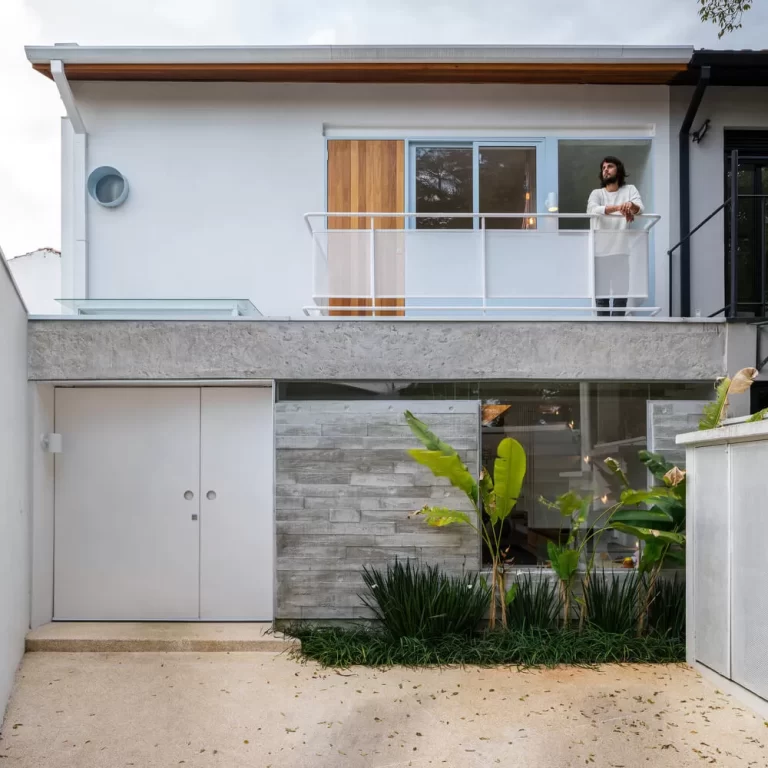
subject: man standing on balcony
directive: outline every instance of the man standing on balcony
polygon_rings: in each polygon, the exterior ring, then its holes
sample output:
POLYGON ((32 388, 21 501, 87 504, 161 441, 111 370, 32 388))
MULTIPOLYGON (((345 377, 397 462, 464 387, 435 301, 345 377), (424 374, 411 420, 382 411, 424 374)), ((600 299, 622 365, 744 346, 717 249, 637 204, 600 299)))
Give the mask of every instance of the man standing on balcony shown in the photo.
MULTIPOLYGON (((617 274, 623 274, 628 284, 629 256, 629 241, 620 232, 626 229, 636 216, 642 213, 644 208, 639 192, 634 185, 626 183, 627 174, 623 162, 614 156, 607 156, 601 162, 599 175, 601 187, 592 191, 589 197, 587 208, 587 214, 597 214, 591 221, 591 229, 603 231, 616 231, 615 236, 600 236, 595 242, 595 255, 600 258, 600 269, 607 275, 615 270, 617 274)), ((627 304, 627 297, 597 299, 597 306, 602 307, 625 308, 627 304)), ((624 311, 597 312, 598 316, 614 315, 623 317, 624 311)))

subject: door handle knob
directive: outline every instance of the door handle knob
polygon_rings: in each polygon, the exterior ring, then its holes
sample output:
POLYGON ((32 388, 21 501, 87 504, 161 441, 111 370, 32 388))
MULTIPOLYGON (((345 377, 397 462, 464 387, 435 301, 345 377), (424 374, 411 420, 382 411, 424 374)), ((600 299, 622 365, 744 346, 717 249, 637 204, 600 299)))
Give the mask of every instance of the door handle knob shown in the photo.
POLYGON ((212 490, 211 490, 207 492, 206 497, 209 500, 215 500, 217 496, 216 492, 212 490))
POLYGON ((186 500, 191 500, 194 498, 194 494, 191 490, 187 490, 183 495, 186 500))

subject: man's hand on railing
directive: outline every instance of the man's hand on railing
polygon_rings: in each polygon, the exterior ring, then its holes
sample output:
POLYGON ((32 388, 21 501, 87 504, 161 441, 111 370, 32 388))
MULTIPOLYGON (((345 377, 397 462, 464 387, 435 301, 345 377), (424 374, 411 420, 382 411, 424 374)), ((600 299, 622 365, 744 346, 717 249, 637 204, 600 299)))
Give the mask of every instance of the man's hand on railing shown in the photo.
POLYGON ((612 206, 605 206, 605 212, 607 216, 614 213, 621 213, 629 223, 633 222, 636 214, 639 213, 639 207, 633 203, 629 202, 626 202, 621 204, 612 206))

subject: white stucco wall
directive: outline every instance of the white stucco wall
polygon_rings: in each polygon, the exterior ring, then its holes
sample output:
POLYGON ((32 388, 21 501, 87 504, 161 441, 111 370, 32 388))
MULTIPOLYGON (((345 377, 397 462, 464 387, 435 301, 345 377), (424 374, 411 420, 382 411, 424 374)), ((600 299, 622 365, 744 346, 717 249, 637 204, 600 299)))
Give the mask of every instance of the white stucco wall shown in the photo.
MULTIPOLYGON (((706 91, 691 130, 697 130, 708 117, 711 122, 709 130, 701 143, 691 143, 690 163, 691 209, 690 221, 692 229, 723 202, 725 193, 724 130, 756 128, 768 130, 768 88, 709 87, 706 91)), ((703 317, 725 305, 724 270, 724 213, 721 212, 691 238, 691 309, 694 314, 698 309, 703 317)), ((673 158, 677 167, 677 133, 694 89, 680 88, 671 90, 673 158)), ((673 182, 675 199, 672 214, 672 245, 678 241, 679 220, 677 212, 677 183, 673 182)))
POLYGON ((23 654, 25 634, 29 626, 30 518, 30 483, 28 443, 29 428, 27 400, 27 314, 12 282, 0 251, 0 713, 4 712, 17 666, 23 654))
POLYGON ((62 297, 61 288, 61 256, 59 252, 49 249, 42 249, 13 258, 8 262, 12 273, 23 297, 29 313, 33 315, 57 315, 62 313, 62 305, 55 300, 62 297))
MULTIPOLYGON (((88 200, 89 294, 93 298, 168 297, 217 297, 250 298, 265 315, 299 315, 300 306, 311 303, 311 240, 302 219, 304 212, 325 210, 325 135, 350 138, 540 138, 544 137, 653 138, 651 199, 657 212, 665 214, 669 204, 669 93, 664 86, 619 87, 591 86, 332 85, 204 83, 72 83, 88 130, 88 170, 104 164, 116 167, 129 179, 130 196, 122 207, 107 210, 88 200)), ((665 218, 656 229, 655 302, 666 303, 668 224, 665 218)), ((71 165, 64 163, 63 190, 71 190, 71 165)), ((72 210, 65 198, 62 211, 72 210)))

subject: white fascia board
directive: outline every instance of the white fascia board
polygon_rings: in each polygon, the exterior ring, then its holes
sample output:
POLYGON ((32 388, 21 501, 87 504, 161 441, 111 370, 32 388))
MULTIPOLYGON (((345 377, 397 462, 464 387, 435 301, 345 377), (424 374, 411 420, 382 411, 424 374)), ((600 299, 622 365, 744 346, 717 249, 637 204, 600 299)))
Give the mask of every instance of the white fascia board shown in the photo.
POLYGON ((52 77, 57 87, 67 115, 70 120, 75 134, 82 135, 88 134, 84 122, 75 102, 74 96, 66 76, 63 62, 59 59, 54 59, 50 63, 52 77))
POLYGON ((376 46, 148 46, 83 46, 68 44, 52 46, 27 46, 24 51, 32 64, 45 64, 53 60, 74 64, 226 64, 253 63, 276 64, 303 64, 340 62, 359 63, 595 63, 688 63, 694 51, 693 46, 555 46, 551 45, 533 46, 398 46, 394 45, 376 46))

